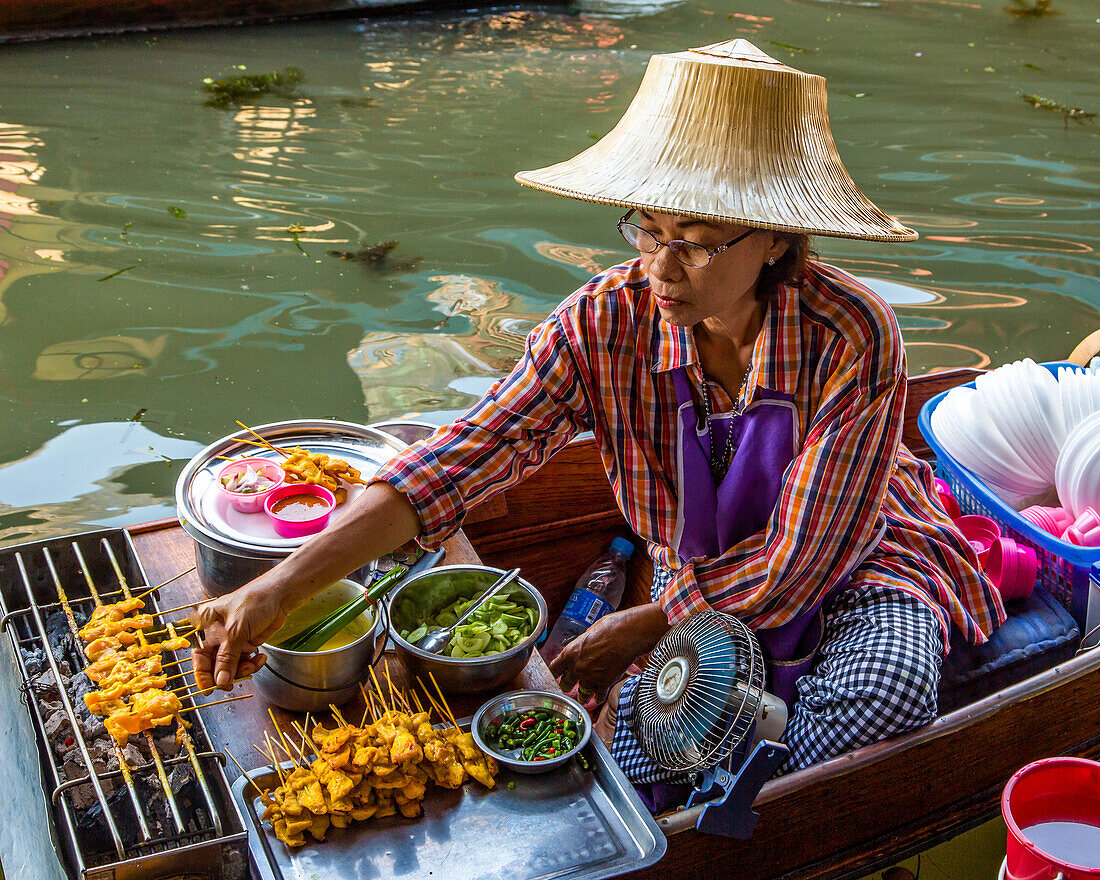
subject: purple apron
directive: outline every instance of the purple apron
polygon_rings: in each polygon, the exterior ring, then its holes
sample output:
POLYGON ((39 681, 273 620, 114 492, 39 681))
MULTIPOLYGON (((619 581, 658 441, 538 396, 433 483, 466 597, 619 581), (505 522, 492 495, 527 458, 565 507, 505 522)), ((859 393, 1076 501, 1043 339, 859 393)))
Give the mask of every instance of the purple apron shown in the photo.
MULTIPOLYGON (((694 557, 716 558, 736 543, 765 528, 779 499, 785 472, 797 454, 798 414, 791 395, 759 387, 752 402, 741 415, 721 414, 713 416, 715 442, 724 450, 728 432, 733 431, 734 453, 729 470, 717 488, 710 467, 710 432, 707 425, 698 423, 686 367, 680 367, 673 374, 678 409, 677 448, 679 499, 678 521, 672 544, 683 563, 694 557)), ((769 691, 791 705, 795 697, 795 680, 810 670, 821 636, 823 599, 783 626, 755 632, 769 658, 769 691)), ((844 586, 842 581, 830 594, 844 586)))

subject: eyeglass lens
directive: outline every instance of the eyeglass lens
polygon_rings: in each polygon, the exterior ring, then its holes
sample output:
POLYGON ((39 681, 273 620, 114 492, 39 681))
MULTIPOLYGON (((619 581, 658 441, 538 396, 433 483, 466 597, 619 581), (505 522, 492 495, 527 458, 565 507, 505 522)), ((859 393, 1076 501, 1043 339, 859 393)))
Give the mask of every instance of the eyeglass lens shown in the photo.
MULTIPOLYGON (((710 254, 705 247, 685 240, 672 240, 665 244, 677 259, 686 265, 697 268, 705 267, 710 261, 710 254)), ((624 239, 635 248, 644 253, 653 253, 661 243, 650 233, 640 227, 627 222, 621 222, 620 227, 624 239)))

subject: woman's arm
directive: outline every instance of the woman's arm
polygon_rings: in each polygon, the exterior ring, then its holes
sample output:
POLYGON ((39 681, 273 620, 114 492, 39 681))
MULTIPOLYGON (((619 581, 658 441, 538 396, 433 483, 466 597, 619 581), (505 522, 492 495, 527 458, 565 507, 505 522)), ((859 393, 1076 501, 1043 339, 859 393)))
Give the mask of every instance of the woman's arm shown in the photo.
POLYGON ((300 547, 275 567, 232 593, 199 605, 191 619, 204 630, 201 646, 192 650, 197 687, 204 690, 216 686, 227 690, 235 678, 250 674, 264 664, 264 655, 250 655, 283 625, 288 614, 325 586, 335 582, 370 561, 393 550, 415 537, 421 529, 415 509, 401 493, 385 482, 373 482, 329 528, 300 547))

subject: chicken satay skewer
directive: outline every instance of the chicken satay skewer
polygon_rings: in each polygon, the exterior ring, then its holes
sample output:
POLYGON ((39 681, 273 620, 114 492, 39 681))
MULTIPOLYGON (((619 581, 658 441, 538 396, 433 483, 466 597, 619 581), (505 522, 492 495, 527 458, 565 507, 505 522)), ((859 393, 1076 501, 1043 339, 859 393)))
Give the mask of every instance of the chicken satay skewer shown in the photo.
POLYGON ((370 673, 375 686, 375 691, 382 706, 384 713, 387 713, 391 711, 386 701, 380 685, 380 683, 373 667, 370 668, 370 673))
POLYGON ((239 420, 236 420, 236 424, 243 428, 255 437, 265 446, 273 451, 277 452, 285 457, 290 458, 290 454, 271 443, 262 436, 239 420))
POLYGON ((452 724, 455 728, 459 728, 454 715, 449 706, 438 683, 435 678, 433 673, 429 670, 429 676, 432 682, 435 687, 443 707, 446 711, 447 715, 450 719, 452 724))
POLYGON ((383 668, 391 699, 395 699, 395 709, 396 707, 396 701, 400 700, 406 710, 407 714, 412 714, 411 708, 400 689, 395 689, 388 668, 388 662, 384 662, 383 668))
MULTIPOLYGON (((286 778, 274 754, 273 748, 270 754, 266 753, 261 749, 257 745, 253 744, 253 748, 273 766, 282 785, 286 785, 286 778)), ((266 731, 265 736, 266 739, 266 731)))
POLYGON ((284 732, 280 727, 272 709, 269 705, 268 710, 268 714, 279 737, 282 741, 284 749, 297 769, 299 765, 297 760, 291 751, 289 742, 284 732))
POLYGON ((261 788, 255 780, 248 776, 248 773, 241 764, 227 748, 223 748, 224 753, 230 758, 240 771, 242 776, 247 779, 252 786, 257 792, 260 798, 267 794, 267 790, 261 788))
MULTIPOLYGON (((309 737, 305 728, 296 721, 292 721, 292 725, 297 732, 302 735, 302 742, 303 746, 302 750, 304 755, 304 748, 307 744, 316 755, 320 755, 320 753, 309 737)), ((307 716, 306 724, 308 725, 308 718, 307 716)))
POLYGON ((335 720, 336 720, 341 728, 351 727, 335 705, 330 703, 329 707, 335 720))

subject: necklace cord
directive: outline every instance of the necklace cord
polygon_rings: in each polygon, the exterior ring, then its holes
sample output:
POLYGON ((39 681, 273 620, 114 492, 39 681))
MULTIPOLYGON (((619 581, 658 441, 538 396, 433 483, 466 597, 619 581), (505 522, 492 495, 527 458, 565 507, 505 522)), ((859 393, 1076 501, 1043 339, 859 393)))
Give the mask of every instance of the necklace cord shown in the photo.
MULTIPOLYGON (((720 458, 715 457, 716 446, 713 425, 713 410, 708 389, 708 381, 705 373, 702 378, 702 395, 707 423, 707 428, 710 447, 710 459, 709 463, 712 474, 716 483, 721 481, 728 471, 736 448, 733 439, 734 433, 732 423, 729 430, 726 443, 720 458)), ((734 399, 732 417, 740 416, 743 411, 741 400, 745 390, 752 365, 746 372, 739 390, 734 399)))

